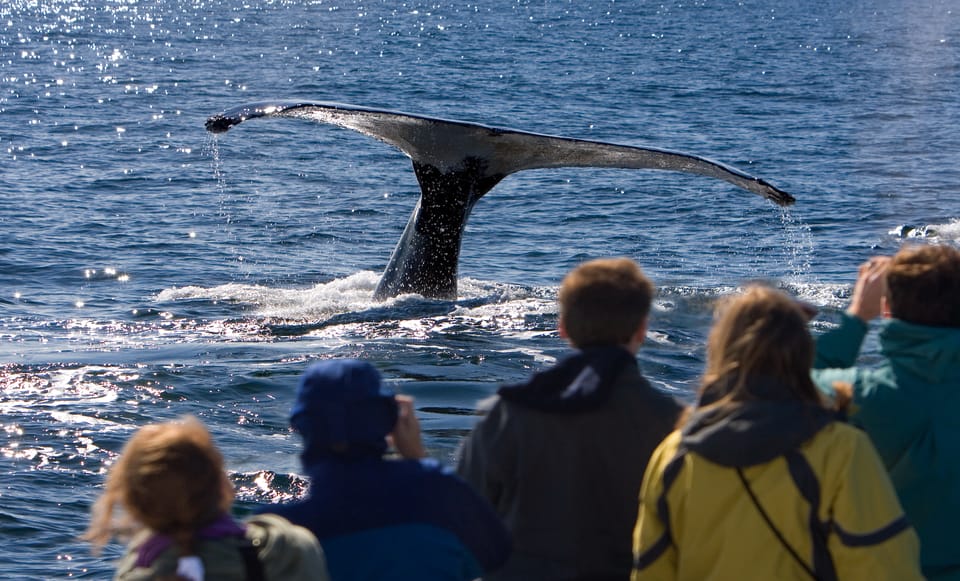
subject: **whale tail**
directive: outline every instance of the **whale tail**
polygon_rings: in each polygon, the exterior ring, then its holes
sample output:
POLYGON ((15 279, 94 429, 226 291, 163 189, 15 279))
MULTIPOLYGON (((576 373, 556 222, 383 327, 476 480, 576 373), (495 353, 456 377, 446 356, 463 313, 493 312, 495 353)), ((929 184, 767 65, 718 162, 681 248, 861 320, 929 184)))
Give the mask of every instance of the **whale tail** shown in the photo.
POLYGON ((206 119, 206 129, 215 133, 222 133, 247 120, 266 117, 302 118, 349 128, 394 146, 411 158, 421 191, 421 198, 412 213, 375 292, 376 300, 408 293, 417 293, 429 298, 455 299, 460 246, 465 225, 476 202, 508 175, 522 170, 569 167, 592 167, 672 170, 720 179, 782 205, 793 204, 794 197, 765 181, 727 165, 698 156, 669 150, 538 134, 477 124, 343 104, 319 102, 258 102, 233 108, 206 119))

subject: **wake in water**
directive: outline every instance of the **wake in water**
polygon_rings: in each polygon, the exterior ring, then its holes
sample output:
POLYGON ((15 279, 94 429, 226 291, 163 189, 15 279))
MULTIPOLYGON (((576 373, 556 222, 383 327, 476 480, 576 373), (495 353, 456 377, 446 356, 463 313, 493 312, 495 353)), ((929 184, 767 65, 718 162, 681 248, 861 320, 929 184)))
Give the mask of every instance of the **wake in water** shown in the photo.
MULTIPOLYGON (((223 321, 196 322, 196 332, 215 333, 229 340, 254 340, 282 336, 326 336, 365 334, 369 337, 420 337, 458 325, 484 333, 514 334, 552 332, 557 312, 555 287, 528 287, 465 278, 460 280, 461 298, 456 301, 439 301, 414 294, 401 295, 384 301, 373 300, 371 293, 378 280, 377 273, 363 271, 306 288, 282 288, 234 283, 212 287, 188 286, 164 290, 155 297, 161 312, 175 312, 179 303, 228 303, 240 310, 239 317, 223 321)), ((708 318, 716 298, 738 291, 737 285, 702 288, 691 286, 674 287, 666 286, 658 289, 659 295, 655 302, 656 312, 664 316, 689 315, 708 318)), ((851 286, 847 284, 826 284, 807 281, 798 271, 797 276, 776 284, 801 299, 826 310, 841 310, 848 299, 851 286)), ((802 261, 804 253, 801 247, 795 255, 802 261)))
POLYGON ((456 302, 427 299, 417 294, 407 294, 381 301, 371 298, 379 277, 373 272, 364 271, 304 289, 275 288, 258 285, 228 284, 210 288, 195 286, 170 288, 158 294, 155 300, 175 310, 178 302, 198 302, 230 303, 244 309, 242 322, 237 322, 239 328, 256 329, 255 333, 265 336, 332 336, 339 334, 367 333, 371 337, 382 337, 387 330, 395 337, 423 336, 427 329, 444 328, 451 320, 487 331, 513 332, 525 330, 532 319, 555 314, 555 290, 463 279, 461 283, 462 297, 456 302))

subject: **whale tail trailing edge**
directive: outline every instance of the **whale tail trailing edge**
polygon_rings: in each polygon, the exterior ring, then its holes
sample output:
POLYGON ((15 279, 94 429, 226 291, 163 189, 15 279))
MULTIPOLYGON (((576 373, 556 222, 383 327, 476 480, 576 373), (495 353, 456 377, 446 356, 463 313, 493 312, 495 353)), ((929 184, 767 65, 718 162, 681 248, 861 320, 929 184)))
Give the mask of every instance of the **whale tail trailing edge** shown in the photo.
POLYGON ((375 298, 382 299, 405 293, 415 293, 432 298, 455 299, 460 245, 465 224, 475 203, 506 176, 522 170, 569 167, 592 167, 672 170, 720 179, 782 205, 793 204, 794 197, 763 180, 730 166, 701 157, 676 151, 546 135, 343 104, 316 102, 262 102, 243 105, 208 118, 206 128, 213 133, 222 133, 247 120, 266 117, 302 118, 352 129, 396 147, 411 158, 421 189, 421 198, 411 216, 375 293, 375 298))

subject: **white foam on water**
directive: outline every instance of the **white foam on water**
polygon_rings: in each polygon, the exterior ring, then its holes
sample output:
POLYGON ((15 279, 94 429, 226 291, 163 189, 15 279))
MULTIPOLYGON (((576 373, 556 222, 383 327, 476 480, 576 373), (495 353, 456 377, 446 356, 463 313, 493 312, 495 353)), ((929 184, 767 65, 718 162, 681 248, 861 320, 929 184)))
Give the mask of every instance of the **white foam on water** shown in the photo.
MULTIPOLYGON (((380 278, 380 274, 369 271, 361 271, 348 276, 317 284, 309 288, 284 288, 232 283, 213 287, 190 286, 167 289, 159 293, 155 298, 158 303, 172 303, 185 300, 223 301, 248 305, 253 308, 249 314, 257 318, 293 321, 320 321, 341 314, 396 306, 412 300, 425 300, 417 295, 402 295, 381 301, 374 300, 373 295, 380 278)), ((497 317, 523 321, 523 317, 530 314, 548 314, 555 311, 555 291, 548 289, 527 289, 517 286, 465 278, 459 281, 459 303, 452 306, 451 316, 476 318, 497 317), (462 304, 481 299, 481 305, 462 304)))
POLYGON ((944 241, 949 241, 955 243, 960 243, 960 218, 956 218, 948 223, 942 224, 936 224, 928 226, 928 229, 931 229, 936 232, 936 237, 944 241))
POLYGON ((890 230, 887 234, 908 240, 911 239, 921 239, 930 241, 936 243, 945 243, 960 244, 960 218, 954 218, 947 222, 942 224, 930 224, 917 226, 907 225, 899 225, 890 230))
POLYGON ((342 313, 366 310, 377 305, 390 303, 378 303, 371 299, 380 275, 369 271, 362 271, 347 277, 317 284, 310 288, 277 288, 258 285, 248 285, 233 283, 211 287, 190 286, 167 289, 157 295, 156 300, 161 303, 189 300, 229 301, 249 305, 254 308, 253 314, 258 317, 292 320, 318 320, 342 313))

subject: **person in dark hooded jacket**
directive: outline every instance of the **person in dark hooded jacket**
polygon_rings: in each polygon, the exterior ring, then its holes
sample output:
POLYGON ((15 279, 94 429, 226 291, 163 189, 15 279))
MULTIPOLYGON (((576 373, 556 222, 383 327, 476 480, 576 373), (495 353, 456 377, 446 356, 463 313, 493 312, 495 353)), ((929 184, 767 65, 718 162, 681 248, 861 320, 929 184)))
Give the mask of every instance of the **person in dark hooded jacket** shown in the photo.
POLYGON ((594 260, 580 265, 566 276, 559 291, 559 331, 577 350, 551 368, 533 375, 528 382, 500 387, 491 407, 463 444, 457 471, 494 505, 513 535, 514 551, 505 568, 485 578, 489 580, 626 580, 630 575, 632 559, 631 533, 638 508, 637 497, 645 466, 653 449, 672 428, 683 406, 668 395, 655 389, 641 374, 635 355, 645 337, 654 288, 635 262, 624 258, 594 260))
POLYGON ((707 347, 707 364, 696 407, 652 455, 644 480, 634 542, 636 560, 632 581, 724 579, 921 580, 918 537, 908 523, 878 455, 867 435, 843 422, 837 412, 827 407, 809 376, 815 348, 807 327, 807 314, 789 296, 769 287, 754 286, 720 304, 707 347))
POLYGON ((297 502, 266 507, 263 512, 273 512, 312 531, 323 546, 331 579, 338 581, 439 580, 460 581, 474 579, 503 565, 510 551, 509 535, 489 504, 456 475, 433 460, 425 458, 411 398, 397 395, 382 385, 379 372, 371 364, 357 360, 331 360, 312 364, 302 376, 289 422, 304 439, 304 448, 300 459, 311 484, 306 499, 297 502), (388 436, 402 459, 386 458, 388 436))

